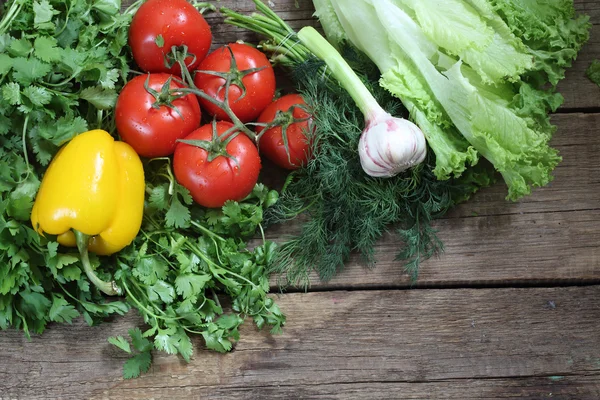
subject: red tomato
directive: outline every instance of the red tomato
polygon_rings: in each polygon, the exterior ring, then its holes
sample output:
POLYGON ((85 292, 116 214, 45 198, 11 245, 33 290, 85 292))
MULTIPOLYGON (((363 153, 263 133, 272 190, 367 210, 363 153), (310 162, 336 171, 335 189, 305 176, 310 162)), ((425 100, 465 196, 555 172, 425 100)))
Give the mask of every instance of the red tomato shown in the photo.
MULTIPOLYGON (((128 82, 120 93, 116 104, 115 113, 116 128, 123 141, 131 145, 140 156, 152 158, 172 155, 177 144, 177 140, 186 136, 201 125, 201 110, 195 95, 191 94, 172 101, 173 108, 163 104, 157 110, 151 106, 157 101, 154 96, 146 90, 145 85, 148 75, 140 75, 128 82)), ((149 88, 159 93, 171 75, 163 73, 149 74, 149 88)), ((171 81, 169 87, 173 89, 183 87, 175 81, 171 81)))
MULTIPOLYGON (((222 47, 209 54, 198 67, 199 71, 230 72, 236 77, 229 89, 228 103, 234 114, 243 122, 253 121, 273 99, 275 92, 276 84, 274 71, 267 57, 260 51, 248 45, 237 43, 222 47), (232 57, 228 47, 233 53, 238 68, 231 68, 231 62, 232 57), (257 72, 244 73, 244 71, 256 68, 264 68, 257 72), (241 98, 243 91, 240 87, 240 80, 246 91, 245 96, 241 98)), ((225 79, 214 75, 197 72, 194 79, 195 85, 214 99, 224 102, 225 92, 225 79)), ((220 120, 230 120, 226 113, 219 107, 206 100, 200 99, 200 104, 210 114, 215 116, 220 120)))
POLYGON ((189 70, 193 70, 206 56, 211 46, 212 38, 210 27, 200 12, 186 0, 149 0, 142 4, 132 19, 129 32, 129 42, 135 61, 141 69, 147 72, 168 72, 174 74, 182 74, 178 63, 169 68, 165 64, 165 56, 171 53, 172 46, 178 47, 186 45, 189 53, 195 55, 195 61, 191 55, 184 60, 189 70))
MULTIPOLYGON (((310 117, 312 116, 299 106, 306 106, 306 104, 301 96, 297 94, 289 94, 282 97, 273 102, 262 112, 257 121, 259 123, 270 123, 276 118, 282 118, 283 123, 267 130, 263 133, 260 139, 259 146, 261 153, 280 167, 288 169, 297 169, 306 164, 310 156, 310 142, 307 136, 310 129, 310 117), (289 153, 289 158, 282 135, 283 131, 282 126, 287 125, 286 131, 289 153), (294 119, 299 122, 293 122, 294 119)), ((257 132, 260 133, 266 128, 257 126, 257 132)))
MULTIPOLYGON (((217 156, 213 161, 208 161, 209 154, 207 150, 196 146, 184 143, 179 143, 176 148, 173 161, 173 168, 177 181, 189 190, 194 200, 202 206, 212 208, 220 207, 228 200, 240 201, 250 194, 257 182, 261 166, 261 162, 256 145, 245 135, 240 133, 227 144, 225 150, 233 159, 223 156, 217 156)), ((206 124, 189 135, 184 140, 193 140, 212 141, 213 131, 213 124, 206 124)), ((216 128, 218 135, 223 135, 233 124, 221 121, 216 123, 216 128)))

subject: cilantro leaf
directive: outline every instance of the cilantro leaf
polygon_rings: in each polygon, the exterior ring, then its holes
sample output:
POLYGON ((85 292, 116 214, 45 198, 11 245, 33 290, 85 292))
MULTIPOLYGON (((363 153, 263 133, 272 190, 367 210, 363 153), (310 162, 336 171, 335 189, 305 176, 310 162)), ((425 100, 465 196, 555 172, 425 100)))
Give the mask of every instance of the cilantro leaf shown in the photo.
POLYGON ((9 196, 9 203, 7 209, 7 214, 19 221, 29 221, 34 198, 40 183, 37 178, 33 174, 29 174, 27 179, 16 186, 9 196))
POLYGON ((62 272, 62 277, 67 281, 78 281, 81 277, 82 272, 81 270, 77 265, 71 264, 72 265, 65 266, 63 267, 62 272))
POLYGON ((51 300, 48 299, 44 294, 33 291, 31 287, 29 287, 19 293, 21 298, 19 305, 22 312, 29 315, 34 317, 38 320, 43 320, 46 315, 52 304, 51 300))
POLYGON ((59 244, 56 242, 49 241, 47 244, 47 248, 49 257, 56 257, 58 253, 57 252, 59 244))
MULTIPOLYGON (((62 57, 60 61, 60 67, 70 74, 75 75, 81 71, 82 71, 82 65, 86 65, 86 54, 76 49, 71 48, 67 46, 62 51, 62 57)), ((70 19, 68 24, 68 27, 71 22, 75 19, 70 19)))
POLYGON ((56 269, 61 269, 65 266, 73 264, 79 261, 79 259, 78 255, 72 254, 60 254, 57 257, 56 269))
POLYGON ((112 16, 118 13, 121 6, 121 0, 95 0, 93 6, 93 8, 100 12, 101 12, 109 16, 112 16))
POLYGON ((193 203, 193 199, 188 189, 179 184, 175 183, 174 188, 174 193, 171 199, 171 203, 169 209, 166 214, 165 219, 167 227, 184 228, 188 226, 191 218, 191 214, 188 208, 184 204, 189 205, 193 203), (178 199, 181 197, 182 200, 178 199))
POLYGON ((175 341, 174 343, 179 353, 184 359, 187 362, 189 362, 193 354, 193 348, 191 340, 184 330, 180 328, 174 337, 175 341))
POLYGON ((101 75, 100 82, 102 88, 107 89, 115 89, 115 85, 119 77, 119 70, 115 68, 108 70, 104 70, 101 75))
POLYGON ((33 142, 33 149, 36 156, 37 161, 43 166, 45 166, 49 164, 51 160, 57 149, 56 146, 49 142, 49 141, 41 139, 33 142))
POLYGON ((152 361, 152 356, 150 352, 144 352, 137 354, 126 361, 123 367, 123 379, 130 379, 139 377, 143 373, 145 373, 149 371, 152 361))
POLYGON ((51 125, 38 127, 38 129, 33 131, 40 137, 49 141, 56 146, 60 146, 70 140, 75 136, 88 130, 88 125, 86 120, 79 116, 74 118, 62 117, 60 118, 51 125))
POLYGON ((108 342, 112 344, 118 348, 130 354, 132 353, 129 342, 126 341, 123 337, 124 336, 117 336, 113 337, 108 337, 108 342))
POLYGON ((166 278, 167 274, 167 266, 161 259, 151 256, 139 258, 136 262, 133 269, 133 275, 146 285, 154 285, 158 281, 166 278))

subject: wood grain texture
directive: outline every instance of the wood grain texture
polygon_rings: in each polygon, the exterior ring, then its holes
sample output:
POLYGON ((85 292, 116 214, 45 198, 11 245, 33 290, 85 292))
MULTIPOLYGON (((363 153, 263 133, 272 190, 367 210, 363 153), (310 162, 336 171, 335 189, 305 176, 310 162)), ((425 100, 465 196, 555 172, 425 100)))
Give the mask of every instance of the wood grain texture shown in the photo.
POLYGON ((597 399, 600 392, 600 289, 593 287, 543 289, 418 290, 351 292, 340 291, 279 296, 278 302, 289 317, 283 335, 272 336, 246 323, 234 352, 224 355, 199 350, 189 365, 172 356, 158 356, 150 374, 136 380, 124 381, 119 378, 122 360, 105 340, 108 335, 123 334, 139 320, 132 315, 92 329, 77 323, 74 327, 54 325, 42 336, 27 342, 18 331, 0 334, 0 398, 35 399, 144 399, 225 398, 229 399, 304 398, 492 399, 519 398, 542 399, 553 393, 554 399, 597 399))
MULTIPOLYGON (((478 285, 502 284, 509 285, 532 283, 539 284, 561 282, 600 282, 600 163, 596 157, 600 152, 600 114, 559 114, 553 118, 559 129, 552 144, 560 150, 564 160, 556 170, 554 182, 547 187, 536 189, 532 195, 516 203, 505 201, 506 189, 502 182, 480 192, 474 198, 458 207, 443 219, 434 223, 445 246, 445 251, 440 257, 423 262, 417 286, 478 285)), ((312 276, 311 287, 323 290, 330 288, 405 287, 413 285, 408 276, 403 273, 402 262, 394 260, 400 248, 397 236, 390 232, 381 239, 376 247, 378 262, 374 269, 369 270, 358 257, 353 257, 343 272, 329 282, 320 282, 316 276, 312 276)), ((298 222, 269 228, 266 233, 272 240, 283 240, 298 229, 298 222)), ((278 284, 278 277, 272 277, 273 285, 278 284)))

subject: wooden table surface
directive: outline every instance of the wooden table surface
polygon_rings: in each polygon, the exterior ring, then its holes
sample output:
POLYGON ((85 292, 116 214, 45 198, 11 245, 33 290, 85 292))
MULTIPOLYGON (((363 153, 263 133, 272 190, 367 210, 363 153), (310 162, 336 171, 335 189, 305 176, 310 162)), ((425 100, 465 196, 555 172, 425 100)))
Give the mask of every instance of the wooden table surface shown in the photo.
MULTIPOLYGON (((133 312, 92 329, 79 320, 73 326, 53 324, 43 335, 28 341, 20 331, 0 331, 0 399, 285 399, 308 398, 349 399, 600 399, 600 89, 585 78, 584 72, 594 58, 600 58, 600 1, 576 0, 577 9, 590 15, 594 24, 591 39, 560 88, 566 103, 552 119, 559 128, 553 143, 565 159, 555 172, 555 182, 516 204, 504 201, 505 186, 489 187, 436 223, 447 250, 441 257, 424 263, 416 286, 403 274, 401 264, 393 260, 397 245, 391 236, 381 240, 377 248, 380 263, 370 271, 354 260, 338 278, 325 284, 314 278, 309 293, 299 292, 275 295, 288 320, 281 336, 257 331, 249 321, 242 330, 240 341, 232 353, 223 355, 202 350, 202 341, 195 339, 196 353, 189 365, 177 357, 157 354, 151 372, 138 379, 124 381, 120 375, 125 356, 106 342, 108 336, 123 335, 142 320, 133 312)), ((275 0, 274 9, 294 26, 316 25, 310 1, 275 0)), ((255 42, 255 37, 223 24, 218 16, 209 16, 217 45, 242 38, 255 42)), ((247 13, 254 9, 251 0, 218 2, 247 13)), ((268 230, 270 238, 280 238, 295 227, 287 226, 268 230)))

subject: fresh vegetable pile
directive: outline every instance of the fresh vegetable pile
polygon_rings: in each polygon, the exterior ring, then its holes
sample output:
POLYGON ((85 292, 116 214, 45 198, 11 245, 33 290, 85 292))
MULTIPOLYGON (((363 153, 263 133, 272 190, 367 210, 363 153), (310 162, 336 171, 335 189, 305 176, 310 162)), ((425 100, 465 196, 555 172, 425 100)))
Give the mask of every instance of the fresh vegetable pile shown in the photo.
POLYGON ((188 362, 193 354, 191 335, 201 335, 207 348, 226 353, 239 338, 238 328, 247 318, 277 333, 286 318, 268 295, 270 272, 282 273, 293 284, 306 284, 312 270, 327 280, 341 270, 352 252, 360 252, 369 264, 375 263, 374 244, 388 228, 398 229, 400 256, 415 279, 420 262, 443 248, 430 222, 493 181, 498 171, 507 183, 509 200, 529 194, 532 186, 546 185, 560 157, 548 144, 554 130, 547 115, 563 101, 554 88, 589 35, 587 18, 576 18, 571 1, 538 2, 454 0, 445 2, 397 0, 313 1, 331 44, 312 27, 295 32, 260 0, 254 0, 260 14, 245 16, 224 8, 225 21, 267 36, 258 48, 239 42, 211 50, 212 32, 201 12, 213 5, 182 0, 139 0, 122 12, 118 0, 10 1, 3 5, 0 30, 0 328, 41 334, 49 322, 67 322, 81 316, 91 325, 135 307, 146 324, 108 341, 131 355, 123 368, 126 379, 150 369, 152 349, 180 355, 188 362), (299 235, 278 245, 265 239, 264 226, 308 215, 299 235), (288 174, 280 194, 259 182, 263 157, 268 158, 275 174, 288 174), (298 93, 277 94, 274 64, 288 68, 298 93), (250 249, 247 240, 258 237, 262 243, 250 249))
POLYGON ((339 54, 313 29, 307 26, 296 33, 260 1, 254 0, 259 12, 247 17, 226 9, 226 22, 257 32, 267 38, 260 46, 272 54, 272 61, 290 68, 297 86, 309 105, 317 103, 314 157, 304 169, 293 173, 278 205, 269 211, 269 221, 279 222, 307 211, 310 216, 300 235, 282 245, 275 271, 284 273, 292 283, 306 283, 313 269, 326 280, 342 269, 351 251, 358 251, 369 263, 374 264, 373 246, 387 228, 394 225, 403 244, 397 258, 408 261, 406 268, 416 278, 419 262, 442 249, 429 222, 495 180, 498 171, 508 185, 508 199, 515 200, 531 192, 531 187, 547 185, 561 157, 547 144, 555 130, 548 113, 557 109, 564 99, 554 90, 589 35, 588 16, 576 17, 572 1, 537 2, 452 0, 447 2, 396 0, 314 0, 315 8, 327 37, 361 75, 362 84, 339 54), (420 156, 421 143, 414 125, 394 122, 362 88, 364 82, 388 112, 393 110, 391 95, 402 101, 408 116, 420 129, 427 142, 428 157, 420 156), (425 161, 402 173, 416 161, 425 161))

